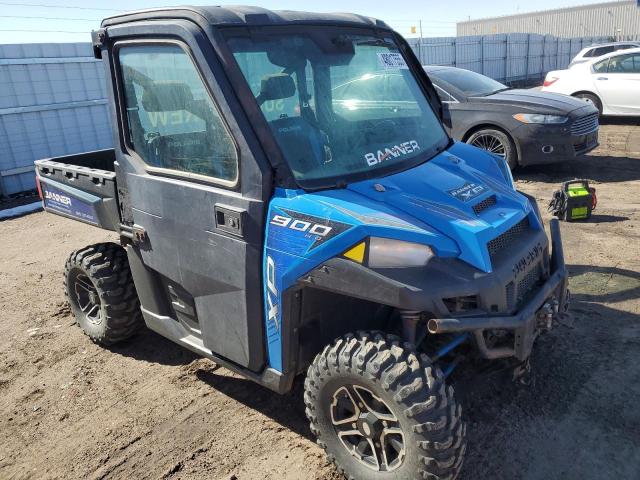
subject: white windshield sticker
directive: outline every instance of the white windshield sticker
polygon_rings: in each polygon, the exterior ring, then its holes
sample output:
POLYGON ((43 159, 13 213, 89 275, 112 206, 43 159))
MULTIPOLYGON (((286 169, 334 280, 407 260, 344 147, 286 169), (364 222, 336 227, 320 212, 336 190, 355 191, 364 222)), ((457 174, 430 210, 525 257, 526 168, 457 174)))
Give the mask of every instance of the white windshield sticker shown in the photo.
POLYGON ((377 52, 379 62, 385 70, 409 69, 404 59, 400 53, 384 52, 377 52))
POLYGON ((364 158, 369 166, 374 166, 387 160, 410 154, 420 150, 419 143, 415 140, 410 140, 399 144, 388 147, 386 147, 382 150, 378 150, 374 152, 365 153, 364 158))

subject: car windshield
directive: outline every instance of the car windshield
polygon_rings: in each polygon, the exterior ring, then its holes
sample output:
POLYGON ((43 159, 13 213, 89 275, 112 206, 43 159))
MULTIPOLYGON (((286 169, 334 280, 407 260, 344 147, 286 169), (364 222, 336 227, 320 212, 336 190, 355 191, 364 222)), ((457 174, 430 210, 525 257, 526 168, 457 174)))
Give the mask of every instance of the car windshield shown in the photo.
POLYGON ((428 160, 448 145, 449 139, 392 36, 377 36, 322 27, 309 27, 303 31, 278 29, 277 33, 252 35, 245 33, 227 33, 228 44, 278 144, 298 183, 304 188, 321 188, 379 176, 406 169, 428 160))
POLYGON ((483 75, 468 70, 457 68, 446 68, 429 72, 430 76, 443 80, 462 92, 466 97, 486 96, 509 89, 503 84, 483 75))

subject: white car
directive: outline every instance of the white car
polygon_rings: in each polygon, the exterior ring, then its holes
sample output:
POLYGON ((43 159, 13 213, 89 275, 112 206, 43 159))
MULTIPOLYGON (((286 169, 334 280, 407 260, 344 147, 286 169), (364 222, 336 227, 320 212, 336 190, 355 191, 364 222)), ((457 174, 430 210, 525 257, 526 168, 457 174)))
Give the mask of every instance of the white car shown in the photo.
POLYGON ((635 48, 609 54, 574 66, 570 69, 548 72, 541 91, 561 93, 581 98, 597 107, 602 115, 627 116, 640 116, 640 48, 635 48))
POLYGON ((612 43, 608 43, 595 45, 592 45, 581 50, 573 59, 569 65, 568 69, 577 64, 583 63, 610 53, 633 48, 640 47, 640 42, 616 42, 612 43))

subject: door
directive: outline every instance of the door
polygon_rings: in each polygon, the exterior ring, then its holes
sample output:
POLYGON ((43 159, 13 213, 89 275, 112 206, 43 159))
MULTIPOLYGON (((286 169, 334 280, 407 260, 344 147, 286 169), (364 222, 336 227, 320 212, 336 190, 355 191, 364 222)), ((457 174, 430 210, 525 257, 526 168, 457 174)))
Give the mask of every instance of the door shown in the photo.
POLYGON ((112 55, 119 100, 122 144, 119 159, 119 185, 127 202, 121 206, 123 219, 142 240, 134 252, 143 264, 144 275, 134 274, 146 321, 151 328, 189 348, 218 356, 257 372, 264 366, 261 273, 265 202, 270 192, 262 186, 270 182, 270 178, 251 153, 228 102, 210 64, 215 58, 213 51, 203 51, 205 43, 158 39, 154 40, 127 40, 114 43, 112 55))
POLYGON ((596 63, 592 74, 596 88, 603 102, 612 113, 628 115, 640 115, 640 53, 634 54, 623 54, 612 57, 602 62, 596 63))

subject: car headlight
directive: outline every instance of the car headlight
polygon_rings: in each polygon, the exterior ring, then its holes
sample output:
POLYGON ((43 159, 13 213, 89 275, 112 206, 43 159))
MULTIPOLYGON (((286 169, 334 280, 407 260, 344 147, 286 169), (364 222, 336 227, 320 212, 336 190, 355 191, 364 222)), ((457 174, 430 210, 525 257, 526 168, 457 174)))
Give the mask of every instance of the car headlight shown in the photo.
POLYGON ((434 255, 433 251, 429 246, 405 241, 374 237, 371 237, 369 243, 368 266, 372 268, 416 267, 421 266, 425 266, 434 255))
POLYGON ((523 123, 528 124, 562 124, 567 122, 568 117, 564 116, 555 115, 533 114, 519 113, 513 115, 513 118, 523 123))
POLYGON ((506 183, 514 190, 516 190, 511 170, 505 158, 501 156, 495 154, 489 153, 494 159, 504 178, 506 183))

